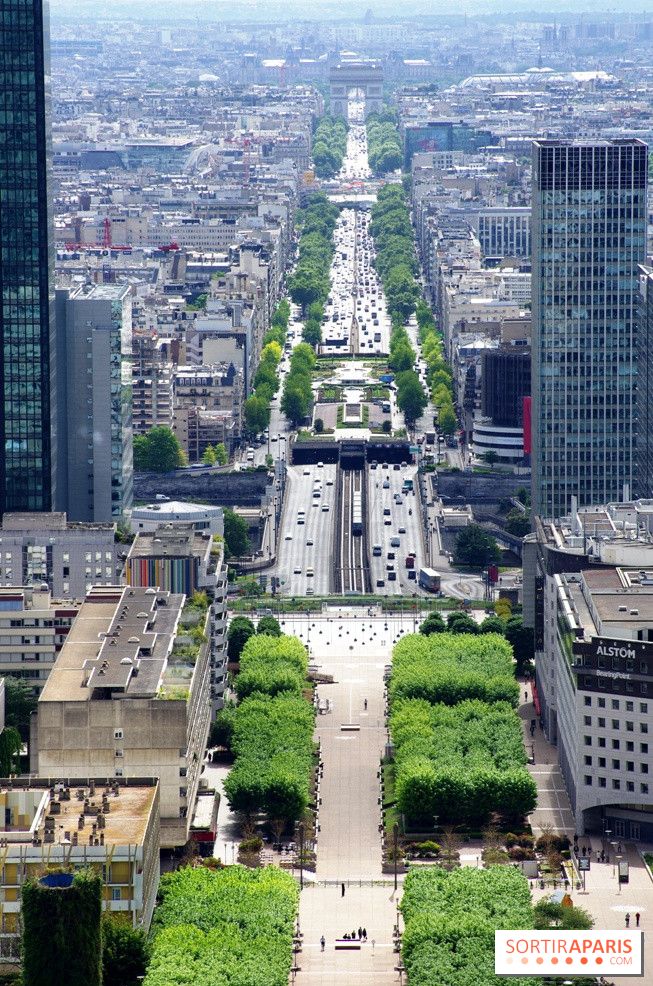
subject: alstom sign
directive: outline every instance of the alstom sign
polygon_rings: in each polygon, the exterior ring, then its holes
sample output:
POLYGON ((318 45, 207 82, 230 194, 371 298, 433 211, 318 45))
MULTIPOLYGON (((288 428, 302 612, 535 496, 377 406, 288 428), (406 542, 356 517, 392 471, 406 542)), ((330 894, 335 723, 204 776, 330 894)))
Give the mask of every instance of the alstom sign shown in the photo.
MULTIPOLYGON (((575 640, 573 644, 573 654, 583 659, 583 664, 587 667, 595 666, 603 660, 636 661, 648 663, 649 667, 643 672, 653 674, 653 642, 600 637, 595 637, 588 640, 575 640)), ((639 667, 626 669, 612 666, 612 670, 634 670, 641 674, 643 669, 639 667)))

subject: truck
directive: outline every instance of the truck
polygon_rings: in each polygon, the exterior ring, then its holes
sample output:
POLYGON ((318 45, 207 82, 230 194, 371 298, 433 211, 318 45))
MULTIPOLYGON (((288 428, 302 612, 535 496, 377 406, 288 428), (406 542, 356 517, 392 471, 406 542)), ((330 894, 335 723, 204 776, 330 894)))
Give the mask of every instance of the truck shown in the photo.
POLYGON ((380 375, 380 382, 386 384, 391 384, 394 380, 394 375, 389 373, 380 375))
POLYGON ((429 568, 421 568, 419 574, 419 585, 428 592, 439 592, 441 588, 441 577, 439 572, 429 568))

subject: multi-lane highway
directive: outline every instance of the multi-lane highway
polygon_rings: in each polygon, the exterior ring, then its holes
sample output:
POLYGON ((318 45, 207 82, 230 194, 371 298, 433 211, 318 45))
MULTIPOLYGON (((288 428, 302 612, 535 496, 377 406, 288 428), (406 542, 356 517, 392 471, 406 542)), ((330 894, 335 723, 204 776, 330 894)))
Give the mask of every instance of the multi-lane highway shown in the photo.
POLYGON ((368 535, 373 590, 379 594, 402 595, 422 594, 418 584, 419 567, 426 566, 420 504, 417 491, 404 491, 405 480, 412 480, 417 484, 416 467, 410 465, 396 469, 392 464, 380 463, 375 467, 371 465, 368 470, 368 535), (413 570, 416 578, 411 580, 405 558, 414 554, 413 570))
POLYGON ((278 558, 275 571, 281 581, 281 591, 283 595, 328 595, 332 590, 331 581, 335 544, 336 490, 335 486, 337 467, 331 463, 323 466, 292 466, 288 468, 282 523, 278 546, 278 558))

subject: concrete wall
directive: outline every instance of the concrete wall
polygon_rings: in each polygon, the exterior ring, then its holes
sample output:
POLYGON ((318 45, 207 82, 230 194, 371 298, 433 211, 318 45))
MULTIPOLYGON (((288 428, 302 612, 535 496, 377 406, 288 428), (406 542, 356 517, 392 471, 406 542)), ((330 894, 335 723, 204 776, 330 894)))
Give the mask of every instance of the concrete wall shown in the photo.
POLYGON ((134 499, 153 503, 157 493, 163 492, 173 500, 206 501, 210 503, 226 506, 259 506, 268 484, 267 471, 253 472, 240 472, 206 473, 191 470, 186 473, 163 474, 155 473, 140 473, 134 476, 134 499))

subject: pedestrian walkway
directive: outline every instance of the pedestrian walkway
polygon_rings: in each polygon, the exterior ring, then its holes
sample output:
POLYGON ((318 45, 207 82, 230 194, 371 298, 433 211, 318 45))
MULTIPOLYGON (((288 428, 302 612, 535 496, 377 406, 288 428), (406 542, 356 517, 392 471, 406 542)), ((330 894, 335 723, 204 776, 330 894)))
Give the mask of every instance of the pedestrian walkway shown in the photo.
POLYGON ((362 986, 379 986, 397 981, 396 967, 399 956, 392 948, 398 896, 393 890, 392 875, 382 875, 378 769, 386 740, 383 703, 383 669, 389 658, 391 639, 384 648, 378 642, 379 621, 323 619, 311 620, 322 633, 311 632, 311 661, 334 678, 334 685, 320 685, 319 698, 330 699, 332 712, 318 717, 317 728, 324 770, 320 793, 316 883, 304 887, 300 904, 301 951, 297 957, 296 983, 317 986, 352 983, 362 986), (336 939, 365 926, 368 939, 355 951, 336 950, 336 939), (322 934, 326 938, 325 952, 319 948, 322 934), (360 727, 354 730, 342 730, 343 725, 360 727))
MULTIPOLYGON (((579 837, 580 849, 584 846, 591 859, 590 871, 585 874, 585 890, 570 890, 575 905, 583 908, 591 914, 596 929, 624 929, 626 915, 630 914, 630 928, 636 927, 636 914, 640 913, 640 926, 644 931, 645 967, 649 982, 653 982, 653 884, 637 847, 628 843, 621 844, 621 858, 629 863, 629 882, 623 885, 618 882, 615 852, 611 844, 603 845, 600 835, 579 837), (609 862, 597 863, 597 850, 608 852, 609 862)), ((532 701, 530 684, 521 682, 519 714, 523 720, 524 738, 527 752, 532 753, 534 761, 528 768, 538 787, 538 804, 530 819, 534 836, 540 835, 545 827, 557 833, 567 834, 572 841, 575 831, 575 821, 559 767, 557 749, 547 741, 537 719, 532 701), (536 726, 531 736, 531 724, 535 719, 536 726)), ((537 881, 532 882, 534 901, 550 895, 552 888, 541 889, 537 881)), ((618 986, 628 986, 633 978, 609 976, 611 982, 618 986)))
POLYGON ((521 681, 520 686, 520 703, 519 712, 522 722, 525 747, 531 761, 528 768, 537 786, 538 793, 537 807, 530 817, 533 834, 538 837, 545 827, 558 833, 565 834, 572 840, 575 830, 575 821, 558 762, 557 750, 547 741, 534 708, 530 683, 521 681))

